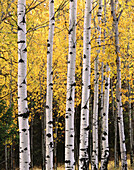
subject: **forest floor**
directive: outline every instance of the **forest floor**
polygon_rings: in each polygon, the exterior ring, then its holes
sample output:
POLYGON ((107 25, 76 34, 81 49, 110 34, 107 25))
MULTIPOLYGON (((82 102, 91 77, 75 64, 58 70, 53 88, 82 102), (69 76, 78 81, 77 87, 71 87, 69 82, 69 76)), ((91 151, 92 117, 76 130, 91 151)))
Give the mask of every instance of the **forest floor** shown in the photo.
MULTIPOLYGON (((119 168, 114 168, 114 161, 109 161, 108 166, 108 170, 121 170, 121 161, 119 164, 119 168)), ((134 170, 134 165, 132 168, 130 165, 130 160, 126 161, 128 162, 128 170, 134 170)), ((59 165, 57 169, 58 170, 64 170, 65 168, 65 166, 63 165, 59 165)), ((39 168, 35 167, 35 168, 32 169, 34 170, 41 170, 41 168, 39 168)), ((89 166, 89 170, 91 170, 91 163, 89 166)))

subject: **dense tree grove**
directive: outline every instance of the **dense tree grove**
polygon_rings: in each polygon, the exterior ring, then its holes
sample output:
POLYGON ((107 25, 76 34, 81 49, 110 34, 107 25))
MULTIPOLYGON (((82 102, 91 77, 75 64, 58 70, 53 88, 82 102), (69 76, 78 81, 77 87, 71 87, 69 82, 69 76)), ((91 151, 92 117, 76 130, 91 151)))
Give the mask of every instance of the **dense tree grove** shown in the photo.
POLYGON ((60 169, 72 170, 77 169, 82 170, 86 170, 90 169, 95 170, 99 169, 104 170, 118 168, 125 170, 134 168, 134 63, 134 45, 133 41, 134 33, 133 29, 134 15, 133 11, 134 7, 132 0, 28 0, 1 0, 0 3, 0 104, 0 170, 14 169, 27 170, 37 167, 44 170, 60 169))

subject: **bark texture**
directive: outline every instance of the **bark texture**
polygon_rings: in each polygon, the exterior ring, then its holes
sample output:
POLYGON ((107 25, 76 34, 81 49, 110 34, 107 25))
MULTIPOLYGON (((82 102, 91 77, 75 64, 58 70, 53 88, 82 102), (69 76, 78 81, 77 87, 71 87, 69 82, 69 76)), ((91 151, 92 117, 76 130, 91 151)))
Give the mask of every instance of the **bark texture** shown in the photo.
POLYGON ((74 107, 75 89, 75 69, 76 51, 76 14, 77 0, 70 0, 69 19, 69 49, 68 62, 67 81, 67 90, 66 109, 65 128, 65 169, 68 170, 74 169, 75 165, 74 154, 74 107))
POLYGON ((19 166, 20 170, 29 170, 30 166, 30 147, 29 128, 29 121, 28 123, 29 112, 27 102, 27 86, 26 82, 27 70, 27 56, 26 37, 26 19, 25 15, 26 7, 26 0, 18 0, 18 112, 19 130, 19 153, 20 151, 19 160, 19 166))
MULTIPOLYGON (((104 108, 102 120, 102 146, 101 161, 101 170, 106 170, 107 168, 109 154, 109 150, 108 135, 108 121, 109 105, 109 96, 110 80, 110 75, 108 76, 106 76, 105 81, 105 86, 104 101, 104 108)), ((106 66, 106 72, 109 72, 110 70, 108 64, 106 66)))
POLYGON ((54 0, 49 0, 49 33, 47 43, 47 48, 48 46, 47 53, 47 85, 46 102, 46 170, 52 170, 53 168, 53 150, 54 146, 53 141, 53 121, 52 110, 53 92, 53 84, 52 80, 53 76, 52 65, 53 45, 54 29, 55 22, 54 13, 54 0))
POLYGON ((90 61, 91 45, 90 40, 91 42, 91 14, 92 4, 92 0, 86 0, 85 8, 84 25, 84 30, 83 45, 84 49, 83 50, 83 63, 82 82, 82 98, 81 111, 81 115, 80 134, 80 148, 79 165, 79 169, 85 169, 83 170, 89 169, 89 157, 88 153, 89 143, 89 105, 90 87, 90 61))
POLYGON ((121 156, 121 160, 122 170, 126 170, 127 168, 127 159, 126 152, 125 137, 124 130, 123 113, 122 105, 121 92, 121 63, 120 58, 119 54, 120 56, 119 43, 119 35, 118 26, 119 18, 116 17, 115 8, 115 4, 114 0, 111 0, 111 12, 113 16, 114 25, 115 37, 115 44, 116 50, 115 50, 117 57, 116 61, 117 67, 117 85, 116 89, 117 95, 117 111, 118 117, 117 117, 119 129, 120 148, 121 156))
MULTIPOLYGON (((94 170, 98 169, 98 90, 99 78, 98 63, 98 59, 100 51, 101 50, 97 50, 97 57, 95 59, 95 65, 94 70, 95 74, 94 83, 94 100, 93 117, 93 145, 92 158, 91 167, 92 165, 92 170, 94 170)), ((97 17, 98 15, 98 24, 97 28, 98 36, 97 42, 99 47, 101 44, 101 27, 100 27, 102 12, 102 0, 99 0, 99 5, 98 12, 97 17)))

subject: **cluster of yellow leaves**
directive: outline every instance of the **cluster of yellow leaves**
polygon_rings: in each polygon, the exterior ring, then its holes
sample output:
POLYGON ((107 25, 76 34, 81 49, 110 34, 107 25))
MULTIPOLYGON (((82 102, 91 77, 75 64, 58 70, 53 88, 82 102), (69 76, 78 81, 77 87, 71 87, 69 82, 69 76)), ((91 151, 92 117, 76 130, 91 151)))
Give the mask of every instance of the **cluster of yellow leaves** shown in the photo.
MULTIPOLYGON (((29 0, 27 3, 27 53, 28 58, 27 61, 27 79, 28 101, 30 108, 30 113, 33 114, 36 109, 36 113, 40 113, 44 112, 46 89, 46 81, 47 77, 46 73, 47 53, 47 45, 49 17, 49 7, 48 0, 42 3, 32 10, 30 10, 40 2, 29 0), (30 106, 32 100, 34 104, 30 106)), ((17 114, 17 49, 17 0, 12 3, 9 9, 12 15, 9 18, 6 11, 7 5, 6 1, 2 0, 1 2, 0 9, 5 17, 7 17, 4 21, 0 22, 0 62, 0 84, 5 86, 1 96, 7 101, 7 105, 9 105, 11 91, 13 95, 14 111, 14 118, 17 114), (12 58, 12 64, 10 63, 12 58), (12 76, 12 82, 10 81, 12 76)), ((55 29, 53 51, 53 94, 54 102, 53 109, 57 114, 58 117, 65 115, 66 99, 66 89, 67 69, 68 47, 69 9, 69 1, 62 0, 64 1, 55 0, 55 29)), ((115 39, 113 29, 113 19, 110 12, 111 8, 109 3, 107 6, 106 26, 103 22, 100 23, 101 31, 101 46, 99 48, 96 40, 98 35, 96 26, 98 25, 97 10, 98 12, 98 4, 92 12, 91 39, 91 90, 94 91, 94 62, 98 49, 100 50, 99 59, 99 72, 101 76, 101 61, 106 65, 107 61, 110 67, 110 73, 104 72, 104 76, 108 76, 109 74, 113 82, 113 97, 116 98, 116 77, 117 75, 115 47, 115 39), (106 31, 106 37, 104 41, 104 31, 106 31)), ((128 102, 127 92, 123 91, 128 89, 128 80, 132 89, 134 87, 133 78, 134 71, 133 70, 134 60, 133 56, 134 48, 132 41, 134 36, 133 27, 134 16, 132 6, 132 2, 128 2, 126 7, 123 0, 120 0, 117 15, 118 15, 122 8, 123 12, 119 22, 119 33, 121 65, 123 103, 128 102)), ((75 106, 79 106, 81 102, 81 93, 82 89, 81 85, 82 79, 82 69, 83 47, 83 35, 84 13, 85 4, 84 1, 78 0, 77 15, 77 30, 76 63, 76 71, 75 106)), ((102 21, 104 20, 104 11, 102 14, 102 21)), ((2 13, 0 13, 0 18, 2 18, 2 13)), ((92 6, 96 6, 94 2, 92 6)))

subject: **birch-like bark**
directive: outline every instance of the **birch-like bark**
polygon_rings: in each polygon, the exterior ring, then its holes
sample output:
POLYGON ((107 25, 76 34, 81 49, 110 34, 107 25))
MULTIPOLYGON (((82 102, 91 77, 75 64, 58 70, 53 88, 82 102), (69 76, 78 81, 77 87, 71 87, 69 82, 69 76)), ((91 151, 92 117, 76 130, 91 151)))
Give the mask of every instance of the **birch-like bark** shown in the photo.
MULTIPOLYGON (((98 90, 99 78, 98 63, 98 59, 100 51, 101 50, 97 50, 97 57, 95 59, 95 65, 94 70, 95 74, 94 83, 94 100, 93 117, 93 145, 92 158, 91 167, 92 165, 92 170, 98 169, 98 90)), ((99 0, 99 5, 98 12, 97 17, 98 15, 98 24, 97 28, 98 32, 98 40, 97 38, 98 46, 102 45, 101 44, 101 27, 100 27, 102 12, 102 0, 99 0)))
POLYGON ((47 85, 46 102, 46 170, 52 170, 53 168, 53 122, 52 109, 53 91, 53 84, 52 79, 53 73, 52 68, 52 64, 53 46, 54 28, 55 23, 54 12, 54 0, 49 0, 49 33, 47 43, 48 43, 47 46, 48 47, 47 52, 47 85))
MULTIPOLYGON (((102 117, 102 133, 101 140, 102 144, 101 153, 101 168, 102 170, 106 170, 107 168, 108 163, 109 151, 108 133, 108 122, 109 106, 109 96, 110 80, 110 75, 108 77, 106 74, 105 80, 105 84, 104 101, 104 107, 102 117)), ((106 27, 106 0, 104 2, 104 21, 106 27)), ((109 74, 110 69, 108 63, 106 65, 106 73, 108 73, 109 74)), ((106 35, 106 31, 104 28, 104 41, 105 43, 106 35)), ((103 52, 105 55, 105 47, 104 45, 103 52)))
MULTIPOLYGON (((111 75, 105 77, 105 86, 104 101, 104 108, 102 120, 102 146, 101 161, 101 170, 106 170, 107 168, 108 163, 109 151, 108 135, 108 121, 109 105, 109 96, 110 80, 110 76, 111 75)), ((107 63, 106 68, 106 69, 107 74, 110 70, 110 69, 108 65, 107 63)))
POLYGON ((92 4, 92 0, 86 0, 85 9, 84 24, 84 28, 83 47, 83 60, 82 85, 82 97, 81 112, 81 116, 80 135, 80 148, 79 165, 79 169, 85 169, 83 170, 89 169, 89 156, 88 152, 89 142, 89 105, 90 87, 90 63, 91 45, 91 16, 92 4))
POLYGON ((100 99, 101 104, 100 113, 100 127, 101 131, 100 138, 100 152, 102 149, 102 122, 103 112, 104 102, 104 98, 103 94, 104 96, 103 91, 104 77, 104 65, 102 61, 101 66, 101 86, 100 99))
POLYGON ((123 113, 122 107, 121 90, 121 63, 119 53, 120 55, 119 44, 119 35, 118 26, 119 18, 116 17, 115 8, 115 4, 114 0, 111 0, 111 12, 113 16, 115 35, 115 44, 116 50, 115 50, 117 57, 116 61, 117 67, 117 85, 116 89, 117 93, 117 111, 118 117, 117 117, 119 129, 120 146, 121 158, 121 160, 122 170, 127 170, 127 159, 126 152, 125 137, 124 130, 123 113))
POLYGON ((74 169, 75 165, 74 154, 74 107, 75 89, 75 69, 76 51, 76 16, 77 0, 70 0, 69 19, 69 49, 68 62, 67 81, 67 90, 66 105, 66 109, 65 128, 65 169, 68 170, 74 169))
POLYGON ((29 121, 28 123, 29 112, 27 102, 27 86, 26 82, 27 70, 27 56, 26 37, 26 18, 25 14, 26 10, 26 0, 18 0, 18 112, 19 130, 19 153, 20 151, 19 160, 19 166, 20 170, 29 170, 30 166, 30 146, 29 127, 29 121))

